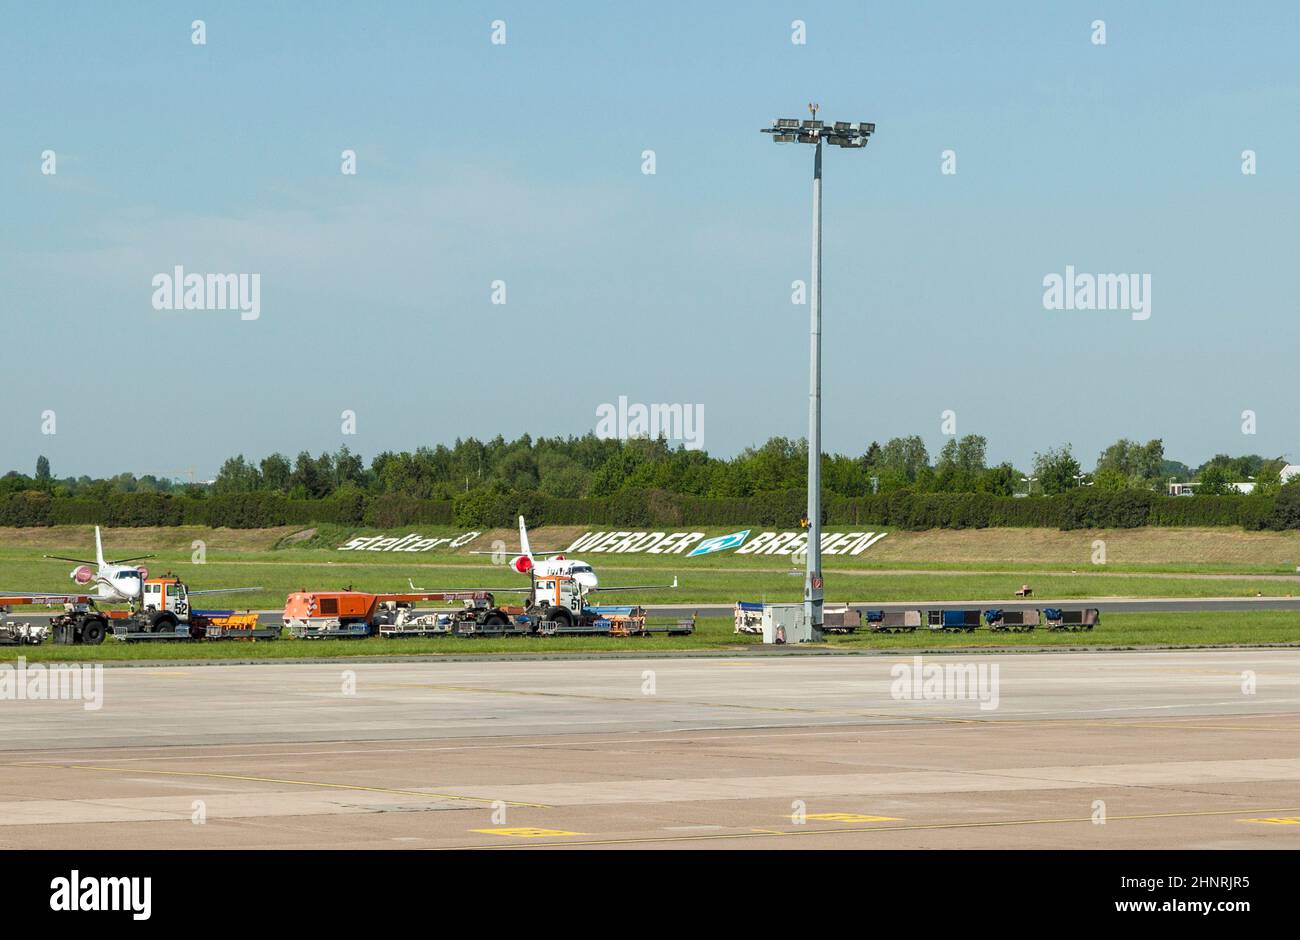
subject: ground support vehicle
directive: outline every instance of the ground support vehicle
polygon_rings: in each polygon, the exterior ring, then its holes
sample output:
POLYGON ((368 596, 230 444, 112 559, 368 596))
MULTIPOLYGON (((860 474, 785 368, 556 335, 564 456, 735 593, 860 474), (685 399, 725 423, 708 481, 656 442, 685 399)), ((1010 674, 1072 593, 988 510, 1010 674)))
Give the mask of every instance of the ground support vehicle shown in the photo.
POLYGON ((867 609, 863 611, 868 629, 877 633, 913 632, 924 621, 930 630, 938 632, 973 632, 980 626, 981 618, 991 632, 1030 632, 1043 625, 1052 630, 1091 630, 1099 621, 1099 611, 1095 608, 1024 608, 1000 609, 944 608, 905 610, 875 610, 867 609))
POLYGON ((765 604, 761 603, 737 601, 734 608, 734 634, 762 634, 762 615, 765 604))
POLYGON ((524 606, 497 606, 489 591, 470 595, 449 593, 444 598, 464 600, 463 608, 435 612, 412 618, 402 625, 395 621, 390 635, 402 635, 398 630, 425 629, 428 635, 444 634, 466 637, 604 635, 617 637, 644 636, 653 634, 688 635, 695 630, 695 617, 660 623, 650 621, 642 607, 622 606, 596 606, 588 604, 588 590, 580 579, 571 574, 534 574, 524 606))
POLYGON ((204 631, 204 638, 213 640, 242 639, 278 639, 283 629, 280 624, 261 625, 255 613, 238 614, 232 611, 197 611, 196 614, 205 618, 204 631))
POLYGON ((1069 609, 1057 608, 1044 608, 1043 613, 1047 628, 1051 630, 1080 631, 1090 631, 1100 622, 1100 611, 1096 608, 1069 609))
POLYGON ((112 636, 117 640, 132 642, 188 639, 193 640, 208 639, 213 640, 244 639, 249 640, 278 638, 281 631, 280 625, 259 626, 257 613, 238 613, 228 610, 195 610, 189 612, 186 622, 177 622, 168 630, 166 626, 139 616, 111 619, 112 636))
MULTIPOLYGON (((0 645, 39 645, 48 637, 49 631, 48 625, 21 621, 2 621, 0 625, 0 645)), ((5 606, 0 606, 0 616, 7 614, 10 610, 5 606)))
POLYGON ((952 632, 973 632, 980 624, 981 611, 977 609, 932 609, 927 612, 928 627, 933 631, 952 632))
POLYGON ((1028 632, 1034 630, 1040 623, 1040 611, 1036 609, 1018 609, 1014 610, 990 609, 984 612, 984 619, 990 630, 994 632, 1028 632))
MULTIPOLYGON (((382 619, 378 628, 379 635, 386 637, 431 636, 523 636, 531 634, 535 627, 522 606, 497 605, 490 593, 475 592, 475 596, 460 598, 463 603, 461 608, 435 609, 418 615, 413 607, 403 604, 393 604, 388 615, 382 619)), ((446 599, 458 599, 453 595, 446 599)))
POLYGON ((847 606, 839 607, 825 607, 823 611, 823 631, 829 633, 850 634, 855 632, 857 628, 861 626, 861 612, 847 606))
POLYGON ((361 638, 379 635, 390 636, 434 636, 455 633, 464 624, 503 632, 516 628, 525 608, 497 606, 491 591, 428 592, 424 591, 381 594, 345 591, 297 592, 288 596, 283 614, 283 626, 291 637, 308 639, 331 638, 361 638), (464 607, 417 615, 414 606, 421 602, 442 602, 461 601, 464 607))
MULTIPOLYGON (((53 616, 44 624, 15 621, 5 621, 0 628, 0 645, 35 645, 52 638, 55 643, 66 642, 81 642, 80 638, 73 640, 63 640, 55 629, 55 624, 63 619, 65 615, 53 616)), ((0 598, 0 615, 8 614, 11 607, 25 605, 62 606, 66 612, 74 609, 93 610, 93 603, 89 595, 15 595, 0 598)), ((108 632, 104 621, 100 621, 96 630, 90 631, 93 638, 85 642, 100 643, 108 632)))
MULTIPOLYGON (((143 579, 141 608, 125 610, 105 610, 96 606, 95 598, 89 595, 57 595, 64 612, 50 617, 47 625, 7 624, 0 631, 0 644, 8 636, 25 635, 24 642, 39 642, 47 637, 59 645, 99 645, 108 635, 123 640, 147 640, 217 638, 275 638, 279 627, 261 628, 255 614, 223 610, 197 611, 190 607, 188 586, 174 575, 143 579), (26 631, 15 634, 14 626, 26 627, 26 631)), ((29 596, 21 598, 0 598, 0 611, 13 603, 34 604, 57 599, 29 596)))
POLYGON ((872 632, 882 633, 913 632, 921 625, 922 615, 921 610, 903 610, 897 611, 869 610, 865 612, 868 629, 872 632))
POLYGON ((695 616, 662 623, 650 621, 644 608, 637 606, 587 606, 575 617, 538 621, 536 635, 545 636, 570 635, 607 635, 615 637, 644 636, 661 633, 671 636, 691 635, 695 628, 695 616))
MULTIPOLYGON (((63 613, 52 616, 46 629, 54 643, 62 645, 99 645, 108 635, 123 641, 150 640, 227 639, 272 639, 279 635, 279 626, 260 627, 256 613, 238 613, 228 610, 195 610, 191 607, 189 587, 176 576, 168 574, 160 577, 144 578, 141 584, 140 607, 126 610, 105 610, 98 607, 92 595, 52 595, 48 598, 32 595, 0 599, 0 610, 11 604, 61 603, 63 613)), ((199 593, 225 593, 216 589, 199 593)))
POLYGON ((661 624, 649 621, 643 609, 634 607, 584 607, 579 613, 554 619, 541 619, 535 608, 493 607, 484 615, 467 604, 465 608, 430 612, 416 616, 399 610, 397 621, 379 627, 380 635, 387 637, 414 636, 444 636, 477 637, 603 635, 615 637, 665 633, 669 635, 688 635, 694 631, 694 617, 661 624))

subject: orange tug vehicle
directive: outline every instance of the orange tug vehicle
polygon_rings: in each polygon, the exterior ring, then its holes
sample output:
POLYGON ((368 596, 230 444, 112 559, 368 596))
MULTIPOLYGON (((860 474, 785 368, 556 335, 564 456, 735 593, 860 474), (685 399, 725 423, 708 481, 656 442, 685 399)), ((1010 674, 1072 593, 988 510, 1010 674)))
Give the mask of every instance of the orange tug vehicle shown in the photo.
MULTIPOLYGON (((256 612, 239 613, 229 610, 195 610, 190 607, 187 585, 175 575, 145 579, 140 610, 100 610, 89 595, 74 598, 72 602, 63 604, 65 613, 50 617, 49 632, 55 644, 100 644, 109 635, 124 641, 204 639, 274 639, 280 635, 280 626, 259 627, 256 612)), ((40 598, 25 598, 22 603, 40 603, 40 598)))
POLYGON ((301 591, 288 595, 282 623, 289 636, 296 638, 341 638, 427 636, 518 636, 591 635, 628 636, 653 634, 686 635, 694 632, 694 617, 662 625, 649 625, 643 607, 595 607, 585 604, 585 593, 575 578, 564 576, 535 576, 525 605, 498 605, 491 591, 482 590, 377 594, 352 591, 301 591), (459 602, 461 606, 436 609, 418 614, 415 605, 421 602, 459 602))

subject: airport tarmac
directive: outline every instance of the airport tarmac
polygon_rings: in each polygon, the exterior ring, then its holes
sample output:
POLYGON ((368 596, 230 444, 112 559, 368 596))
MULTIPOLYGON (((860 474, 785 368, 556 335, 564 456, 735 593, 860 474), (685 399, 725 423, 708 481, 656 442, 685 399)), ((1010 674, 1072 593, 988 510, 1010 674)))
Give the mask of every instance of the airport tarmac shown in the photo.
POLYGON ((970 698, 916 698, 926 688, 897 673, 918 664, 908 656, 725 658, 685 660, 267 665, 104 668, 100 709, 75 701, 0 701, 0 846, 8 848, 463 848, 531 848, 560 846, 852 848, 1003 847, 1300 847, 1300 650, 1276 649, 926 657, 919 666, 973 666, 970 698))

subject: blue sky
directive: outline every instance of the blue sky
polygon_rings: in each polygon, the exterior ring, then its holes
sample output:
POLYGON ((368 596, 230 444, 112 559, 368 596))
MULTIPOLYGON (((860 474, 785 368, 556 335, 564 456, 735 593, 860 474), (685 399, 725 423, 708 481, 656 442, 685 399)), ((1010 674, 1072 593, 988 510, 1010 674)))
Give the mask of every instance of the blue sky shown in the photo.
POLYGON ((350 448, 367 455, 471 436, 585 434, 605 401, 703 404, 705 448, 724 456, 774 435, 802 436, 806 425, 807 307, 790 304, 790 282, 808 276, 811 147, 772 145, 757 129, 818 100, 827 119, 876 121, 878 132, 865 151, 828 151, 825 187, 825 448, 851 454, 898 434, 919 433, 938 451, 942 411, 956 411, 958 432, 986 434, 991 458, 1028 465, 1034 450, 1069 441, 1087 466, 1116 437, 1165 438, 1167 455, 1195 464, 1218 452, 1300 455, 1300 384, 1294 380, 1300 279, 1295 230, 1300 208, 1300 8, 1293 3, 1013 4, 787 2, 734 5, 564 3, 2 4, 0 181, 4 343, 1 469, 30 469, 43 452, 57 474, 213 472, 226 455, 350 448), (235 311, 155 311, 150 278, 179 264, 194 272, 259 272, 263 313, 247 323, 235 311), (1136 323, 1123 311, 1045 311, 1042 278, 1069 265, 1086 272, 1151 273, 1152 317, 1136 323), (357 151, 357 175, 340 174, 341 150, 357 151), (357 435, 340 434, 342 410, 357 412, 357 435), (206 20, 207 45, 190 43, 193 18, 206 20), (792 20, 807 22, 807 45, 790 43, 792 20), (957 174, 939 173, 943 150, 957 151, 957 174), (506 20, 506 45, 490 44, 492 20, 506 20), (1240 173, 1244 149, 1257 152, 1258 174, 1240 173), (1240 433, 1245 409, 1258 413, 1258 434, 1240 433), (40 173, 44 150, 57 152, 57 175, 40 173), (491 304, 491 282, 506 281, 507 304, 491 304), (44 410, 57 413, 57 435, 40 433, 44 410), (1106 21, 1106 46, 1090 42, 1094 19, 1106 21), (655 150, 656 174, 641 173, 643 150, 655 150))

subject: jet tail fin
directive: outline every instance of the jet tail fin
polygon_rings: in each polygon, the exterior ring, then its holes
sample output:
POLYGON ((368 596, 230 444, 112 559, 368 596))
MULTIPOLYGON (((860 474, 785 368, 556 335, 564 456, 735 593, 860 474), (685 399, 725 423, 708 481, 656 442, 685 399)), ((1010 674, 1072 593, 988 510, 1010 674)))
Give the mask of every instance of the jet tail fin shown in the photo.
POLYGON ((96 555, 97 564, 100 569, 106 568, 106 564, 103 552, 100 526, 95 526, 96 555))
POLYGON ((524 517, 520 514, 519 521, 519 526, 521 553, 532 560, 533 558, 528 539, 524 517))

